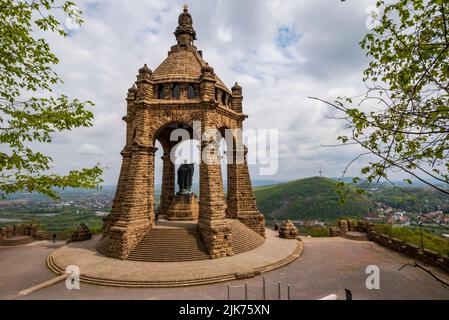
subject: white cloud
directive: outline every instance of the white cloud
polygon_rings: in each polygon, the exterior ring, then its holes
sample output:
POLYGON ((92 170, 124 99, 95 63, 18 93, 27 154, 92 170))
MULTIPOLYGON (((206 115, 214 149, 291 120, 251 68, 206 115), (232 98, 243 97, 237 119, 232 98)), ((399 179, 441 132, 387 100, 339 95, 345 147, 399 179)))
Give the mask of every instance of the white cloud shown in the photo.
POLYGON ((93 156, 103 155, 104 152, 99 148, 96 146, 89 144, 83 144, 76 150, 78 154, 82 155, 93 156))
POLYGON ((226 43, 232 42, 233 38, 231 32, 228 30, 221 28, 219 28, 217 32, 217 37, 222 41, 226 43))
MULTIPOLYGON (((280 136, 279 173, 272 179, 293 179, 317 174, 320 163, 329 163, 327 175, 331 176, 340 174, 350 158, 358 153, 350 148, 341 158, 334 150, 324 149, 320 145, 336 143, 336 137, 342 133, 341 123, 325 118, 331 112, 324 104, 308 99, 309 96, 333 98, 342 93, 358 94, 363 89, 361 85, 362 71, 366 64, 366 59, 358 44, 365 32, 366 9, 374 0, 343 2, 333 0, 311 1, 286 0, 282 1, 260 0, 202 0, 189 3, 198 39, 197 45, 216 72, 230 88, 236 80, 242 85, 244 92, 244 111, 250 116, 245 124, 246 128, 278 129, 280 136)), ((126 112, 126 92, 135 80, 138 69, 146 62, 153 71, 165 58, 169 49, 175 42, 173 33, 177 25, 177 18, 182 8, 184 1, 139 0, 77 0, 86 21, 80 29, 71 31, 70 37, 63 39, 55 35, 48 36, 52 48, 61 62, 55 69, 65 82, 57 91, 85 100, 92 100, 96 105, 92 110, 95 115, 94 127, 75 130, 55 137, 55 143, 41 148, 54 157, 56 169, 64 172, 74 166, 90 166, 99 161, 108 166, 104 179, 107 184, 115 184, 119 173, 121 162, 120 152, 125 143, 125 125, 121 118, 126 112)), ((251 167, 254 179, 259 177, 257 167, 251 167)))

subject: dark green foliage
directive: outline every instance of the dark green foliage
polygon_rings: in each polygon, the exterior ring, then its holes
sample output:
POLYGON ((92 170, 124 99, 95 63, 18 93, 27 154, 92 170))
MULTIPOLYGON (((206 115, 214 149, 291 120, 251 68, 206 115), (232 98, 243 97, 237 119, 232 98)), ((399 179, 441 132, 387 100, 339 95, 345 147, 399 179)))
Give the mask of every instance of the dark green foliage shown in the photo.
POLYGON ((310 227, 306 226, 299 226, 298 229, 301 236, 321 237, 328 237, 330 236, 330 232, 329 227, 311 226, 310 227))
POLYGON ((80 223, 85 223, 89 228, 93 234, 97 234, 101 232, 102 222, 102 217, 95 216, 91 210, 83 210, 79 213, 76 213, 76 210, 72 208, 65 208, 53 216, 45 216, 41 214, 33 212, 24 212, 6 215, 6 214, 2 215, 12 218, 20 219, 20 221, 14 222, 0 222, 0 227, 8 225, 19 224, 26 224, 31 223, 40 225, 40 229, 46 230, 51 235, 55 232, 58 240, 65 240, 69 238, 72 233, 80 223))
POLYGON ((368 212, 374 209, 374 203, 365 196, 356 192, 355 188, 343 187, 347 194, 345 203, 340 205, 338 195, 336 181, 325 178, 314 177, 306 179, 294 181, 283 184, 272 186, 256 188, 255 191, 258 207, 262 213, 266 215, 267 219, 294 219, 307 220, 316 219, 329 221, 344 217, 361 217, 368 212))
POLYGON ((422 189, 424 188, 406 188, 402 189, 394 188, 381 188, 373 192, 368 193, 368 196, 374 201, 383 203, 393 208, 410 212, 423 212, 423 213, 440 210, 447 210, 449 207, 449 196, 430 188, 422 189))

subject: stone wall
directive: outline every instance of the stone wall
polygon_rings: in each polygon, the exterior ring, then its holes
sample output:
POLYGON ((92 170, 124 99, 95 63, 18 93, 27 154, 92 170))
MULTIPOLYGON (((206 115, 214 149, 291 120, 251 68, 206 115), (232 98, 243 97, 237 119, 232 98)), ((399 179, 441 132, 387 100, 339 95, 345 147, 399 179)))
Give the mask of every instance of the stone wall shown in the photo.
POLYGON ((364 221, 350 220, 342 220, 338 221, 338 227, 331 227, 330 230, 330 236, 332 237, 341 236, 345 234, 349 231, 366 232, 367 232, 369 225, 369 223, 364 221))
POLYGON ((0 228, 0 241, 5 240, 11 237, 18 236, 30 236, 38 240, 44 240, 48 238, 43 239, 44 235, 48 234, 45 231, 39 230, 39 225, 35 224, 19 224, 17 225, 11 225, 5 226, 0 228))
POLYGON ((438 267, 447 272, 449 272, 449 258, 442 256, 436 252, 428 249, 421 250, 420 247, 392 237, 384 234, 380 234, 373 230, 374 225, 366 221, 342 220, 339 223, 339 227, 330 227, 331 236, 342 236, 348 231, 353 231, 364 232, 368 234, 368 239, 390 249, 425 263, 431 266, 438 267))
POLYGON ((370 241, 373 241, 392 250, 399 252, 408 256, 412 258, 423 262, 431 266, 438 267, 447 272, 449 272, 449 258, 442 256, 438 253, 429 249, 420 250, 422 249, 420 247, 395 238, 390 237, 384 234, 380 234, 370 228, 367 229, 370 241))

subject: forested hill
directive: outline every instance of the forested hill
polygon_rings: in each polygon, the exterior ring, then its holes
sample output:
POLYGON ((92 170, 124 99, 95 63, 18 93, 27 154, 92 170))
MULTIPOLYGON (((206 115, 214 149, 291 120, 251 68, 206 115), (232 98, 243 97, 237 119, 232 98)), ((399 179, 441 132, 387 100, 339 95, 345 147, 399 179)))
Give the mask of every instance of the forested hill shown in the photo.
POLYGON ((259 210, 265 215, 267 219, 292 219, 309 220, 313 219, 324 220, 334 220, 343 217, 361 217, 369 211, 374 210, 374 202, 363 195, 358 194, 355 190, 349 188, 346 203, 340 206, 337 190, 336 181, 328 178, 313 177, 272 186, 268 186, 255 188, 255 193, 259 210))

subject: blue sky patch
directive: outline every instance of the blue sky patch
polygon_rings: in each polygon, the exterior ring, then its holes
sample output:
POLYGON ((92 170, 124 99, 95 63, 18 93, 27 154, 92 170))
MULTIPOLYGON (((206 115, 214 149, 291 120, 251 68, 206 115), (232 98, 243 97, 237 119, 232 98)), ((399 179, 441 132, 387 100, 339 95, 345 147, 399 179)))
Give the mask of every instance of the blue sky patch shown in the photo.
POLYGON ((301 36, 295 32, 294 28, 288 26, 284 26, 279 28, 278 29, 277 35, 275 40, 276 44, 277 47, 285 49, 286 48, 298 42, 301 36))

